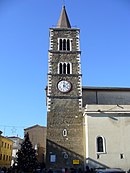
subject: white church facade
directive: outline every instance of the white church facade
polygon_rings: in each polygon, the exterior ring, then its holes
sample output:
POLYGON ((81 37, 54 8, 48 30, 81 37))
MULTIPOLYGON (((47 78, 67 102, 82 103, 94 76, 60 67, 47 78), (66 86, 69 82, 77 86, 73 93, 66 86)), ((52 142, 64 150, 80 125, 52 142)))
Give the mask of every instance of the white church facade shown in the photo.
POLYGON ((130 168, 130 132, 129 134, 130 128, 130 88, 104 88, 88 87, 85 89, 83 89, 86 94, 85 98, 84 98, 87 103, 84 104, 84 114, 83 112, 84 120, 85 132, 86 160, 86 164, 93 168, 101 168, 105 167, 112 168, 121 168, 125 170, 129 170, 130 168))

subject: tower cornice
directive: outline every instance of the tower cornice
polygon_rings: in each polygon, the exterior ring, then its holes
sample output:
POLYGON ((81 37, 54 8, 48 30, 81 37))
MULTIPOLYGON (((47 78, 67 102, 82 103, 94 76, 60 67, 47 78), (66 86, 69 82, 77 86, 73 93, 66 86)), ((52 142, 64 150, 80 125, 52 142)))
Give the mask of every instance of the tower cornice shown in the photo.
POLYGON ((56 74, 48 73, 48 75, 55 76, 70 77, 75 77, 82 76, 82 74, 56 74))
POLYGON ((57 50, 59 51, 55 50, 48 50, 48 52, 58 54, 75 54, 75 53, 77 54, 81 54, 81 51, 75 51, 77 50, 73 51, 61 51, 57 50))
POLYGON ((63 99, 81 99, 83 97, 81 96, 67 96, 63 95, 59 96, 51 95, 52 96, 48 95, 46 96, 50 98, 63 99))
POLYGON ((78 28, 56 28, 50 27, 52 28, 48 28, 51 30, 60 31, 76 31, 74 30, 80 31, 80 29, 78 28))

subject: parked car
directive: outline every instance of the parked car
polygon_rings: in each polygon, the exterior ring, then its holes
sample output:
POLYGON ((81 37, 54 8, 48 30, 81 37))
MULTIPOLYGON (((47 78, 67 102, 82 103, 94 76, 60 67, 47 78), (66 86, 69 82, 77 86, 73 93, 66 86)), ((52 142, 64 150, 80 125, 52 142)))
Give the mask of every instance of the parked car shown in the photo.
POLYGON ((125 173, 127 172, 119 168, 110 168, 108 169, 98 169, 97 168, 96 173, 125 173))

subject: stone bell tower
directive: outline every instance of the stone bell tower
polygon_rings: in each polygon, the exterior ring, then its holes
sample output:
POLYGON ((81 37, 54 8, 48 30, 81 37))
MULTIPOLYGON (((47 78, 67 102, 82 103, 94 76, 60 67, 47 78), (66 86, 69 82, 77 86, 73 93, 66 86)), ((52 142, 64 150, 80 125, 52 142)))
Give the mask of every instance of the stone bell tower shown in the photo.
POLYGON ((83 127, 82 104, 82 87, 81 80, 82 76, 81 72, 80 53, 81 55, 80 46, 80 37, 79 39, 80 30, 77 28, 71 28, 71 27, 66 11, 65 6, 63 6, 59 20, 56 28, 50 28, 50 46, 49 50, 48 71, 47 103, 47 146, 46 161, 47 167, 50 167, 54 169, 58 169, 67 167, 70 168, 74 167, 76 168, 80 167, 82 169, 84 160, 83 159, 84 152, 83 141, 83 127))

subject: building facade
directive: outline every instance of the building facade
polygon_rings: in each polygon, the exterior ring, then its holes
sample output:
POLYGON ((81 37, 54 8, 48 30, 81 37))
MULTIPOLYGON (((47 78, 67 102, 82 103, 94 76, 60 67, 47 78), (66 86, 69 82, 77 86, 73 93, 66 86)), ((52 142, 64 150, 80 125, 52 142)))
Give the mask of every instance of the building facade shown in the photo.
POLYGON ((85 122, 85 128, 86 150, 86 163, 89 167, 93 168, 102 168, 106 167, 115 168, 121 168, 127 171, 130 169, 130 150, 129 146, 130 144, 130 136, 129 132, 130 130, 130 88, 112 88, 84 87, 83 89, 84 97, 83 101, 84 105, 84 112, 83 114, 85 122))
POLYGON ((8 138, 13 141, 12 150, 12 155, 11 166, 12 166, 16 163, 17 157, 17 153, 18 151, 21 147, 21 145, 23 141, 24 140, 16 136, 12 136, 8 137, 8 138))
POLYGON ((48 85, 46 90, 47 100, 47 152, 46 163, 48 168, 50 167, 54 169, 61 169, 66 167, 71 168, 85 168, 87 165, 91 168, 121 168, 126 170, 130 169, 130 137, 129 133, 130 129, 130 88, 95 87, 83 87, 81 80, 82 78, 80 62, 80 30, 77 28, 71 28, 71 27, 64 5, 56 28, 50 28, 50 42, 48 66, 48 85))
POLYGON ((12 149, 13 141, 8 138, 1 135, 0 136, 0 167, 4 167, 9 168, 11 166, 12 154, 12 149))
POLYGON ((46 127, 38 125, 34 125, 34 126, 29 127, 25 129, 24 130, 25 135, 27 132, 29 135, 29 137, 34 149, 36 149, 37 154, 37 158, 39 162, 39 163, 43 163, 45 161, 46 153, 46 127))

